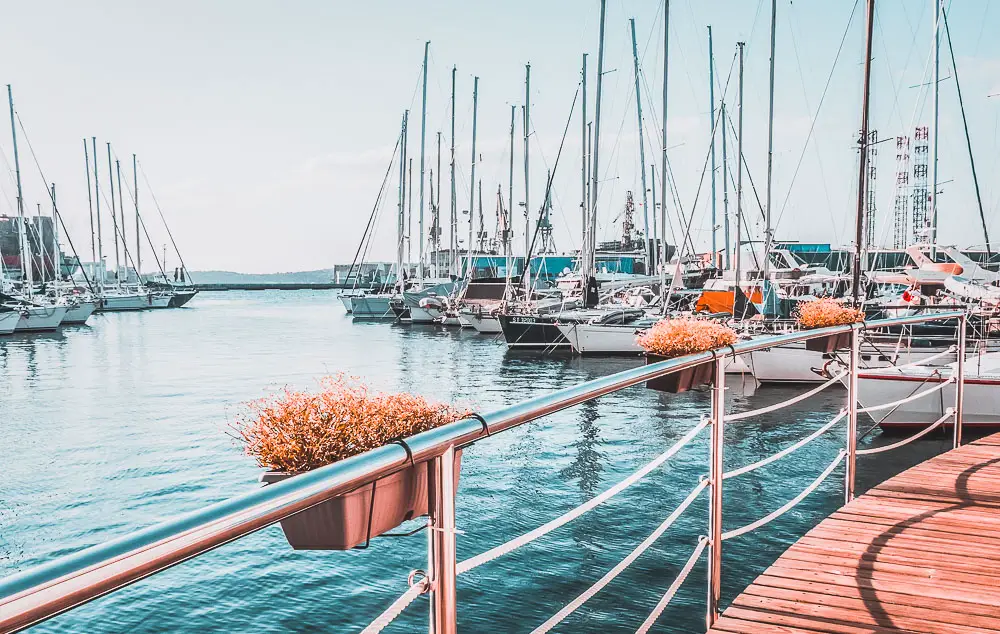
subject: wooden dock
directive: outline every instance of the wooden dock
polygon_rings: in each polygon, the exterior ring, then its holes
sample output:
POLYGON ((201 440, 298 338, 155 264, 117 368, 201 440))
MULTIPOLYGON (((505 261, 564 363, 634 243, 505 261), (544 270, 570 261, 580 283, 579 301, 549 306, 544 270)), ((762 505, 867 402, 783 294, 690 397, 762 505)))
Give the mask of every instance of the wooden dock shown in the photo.
POLYGON ((1000 434, 995 434, 928 460, 884 482, 831 515, 793 545, 726 609, 710 632, 777 634, 916 632, 963 634, 1000 632, 1000 434))

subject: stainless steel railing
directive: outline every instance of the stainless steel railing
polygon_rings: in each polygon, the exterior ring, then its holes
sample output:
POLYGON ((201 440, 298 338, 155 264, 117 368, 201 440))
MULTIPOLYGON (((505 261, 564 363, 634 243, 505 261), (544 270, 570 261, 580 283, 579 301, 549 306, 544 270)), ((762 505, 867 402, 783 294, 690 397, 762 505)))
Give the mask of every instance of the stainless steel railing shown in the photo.
MULTIPOLYGON (((453 452, 486 437, 607 394, 707 362, 715 364, 715 386, 712 391, 711 452, 708 479, 703 487, 710 491, 710 513, 707 546, 709 553, 708 624, 715 622, 721 593, 722 499, 722 459, 725 412, 725 358, 834 334, 851 333, 848 396, 845 500, 853 499, 857 434, 857 377, 859 369, 860 331, 952 319, 959 320, 959 333, 954 445, 961 443, 966 314, 958 311, 883 320, 791 333, 739 342, 724 349, 687 356, 635 368, 542 395, 490 413, 462 420, 406 439, 410 452, 395 443, 327 466, 55 560, 0 580, 0 633, 16 632, 266 527, 309 508, 399 470, 412 462, 430 462, 434 495, 430 514, 431 531, 426 578, 417 589, 431 592, 432 632, 455 633, 457 621, 453 452)), ((665 597, 666 602, 684 578, 679 578, 665 597)), ((707 542, 699 542, 695 559, 707 542)))

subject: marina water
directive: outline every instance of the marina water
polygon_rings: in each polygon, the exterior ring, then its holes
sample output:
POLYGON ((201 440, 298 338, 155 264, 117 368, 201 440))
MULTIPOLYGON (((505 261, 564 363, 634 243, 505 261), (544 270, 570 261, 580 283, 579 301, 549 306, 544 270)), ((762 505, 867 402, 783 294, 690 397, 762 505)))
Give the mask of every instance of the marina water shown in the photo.
MULTIPOLYGON (((485 411, 637 365, 642 359, 570 357, 508 351, 502 342, 465 330, 352 322, 330 292, 203 293, 185 310, 95 315, 89 325, 37 336, 0 338, 0 428, 4 459, 0 493, 0 575, 6 575, 250 490, 261 471, 226 432, 241 403, 288 386, 310 389, 321 376, 344 371, 385 390, 405 390, 485 411)), ((367 550, 344 552, 294 552, 276 525, 33 628, 32 632, 358 632, 404 590, 409 571, 426 567, 426 535, 376 539, 367 550)), ((459 561, 532 529, 606 490, 666 449, 708 413, 708 393, 662 394, 638 386, 553 415, 476 444, 464 453, 457 507, 459 561)), ((458 578, 459 627, 468 632, 525 632, 539 625, 612 568, 659 525, 707 471, 706 433, 640 483, 554 533, 458 578)), ((706 528, 705 495, 637 562, 564 622, 561 631, 634 632, 664 592, 706 528)), ((843 445, 843 425, 789 457, 725 484, 725 527, 741 526, 781 506, 810 483, 843 445)), ((725 604, 800 535, 843 502, 842 478, 832 477, 795 509, 764 528, 724 544, 725 604)), ((832 388, 793 407, 726 427, 725 465, 730 470, 776 452, 827 422, 844 404, 844 390, 832 388)), ((665 632, 704 631, 704 558, 653 630, 665 632)), ((859 491, 951 445, 939 435, 899 451, 859 460, 859 491)), ((730 376, 729 411, 748 410, 787 399, 802 388, 751 388, 730 376)), ((427 599, 418 599, 387 632, 426 630, 427 599)))

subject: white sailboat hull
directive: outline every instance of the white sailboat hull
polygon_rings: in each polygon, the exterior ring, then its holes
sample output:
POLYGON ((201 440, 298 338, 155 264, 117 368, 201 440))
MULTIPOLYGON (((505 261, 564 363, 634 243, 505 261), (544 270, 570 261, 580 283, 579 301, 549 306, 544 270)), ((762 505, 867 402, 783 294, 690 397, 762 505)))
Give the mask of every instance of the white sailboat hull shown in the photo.
POLYGON ((150 307, 150 302, 148 294, 113 294, 102 297, 101 312, 118 312, 143 310, 150 307))
MULTIPOLYGON (((784 383, 815 384, 822 383, 841 370, 842 366, 837 357, 846 363, 849 354, 846 350, 828 354, 807 350, 804 343, 797 343, 760 350, 750 353, 750 367, 755 377, 761 384, 776 383, 784 383)), ((879 368, 891 366, 894 359, 896 366, 916 362, 938 353, 941 349, 901 349, 897 353, 891 349, 877 351, 866 345, 862 345, 860 360, 863 368, 879 368)), ((955 360, 955 354, 943 356, 936 364, 945 364, 955 360)))
POLYGON ((158 309, 165 308, 169 308, 172 297, 170 294, 149 295, 149 308, 158 309))
MULTIPOLYGON (((872 418, 884 429, 899 428, 925 427, 942 417, 946 409, 955 405, 955 384, 950 384, 937 392, 900 405, 893 409, 871 413, 872 418)), ((932 377, 913 375, 859 374, 859 403, 866 407, 897 401, 933 387, 946 379, 948 372, 942 372, 946 377, 932 377)), ((972 378, 965 379, 963 414, 963 426, 1000 427, 1000 378, 994 377, 972 378)), ((950 426, 950 420, 945 423, 950 426)))
POLYGON ((97 305, 95 301, 80 301, 67 306, 67 311, 62 321, 62 325, 84 324, 96 309, 97 305))
POLYGON ((37 307, 33 306, 25 309, 20 309, 20 317, 15 328, 15 332, 28 332, 49 331, 56 330, 60 325, 67 312, 67 306, 49 306, 37 307))
POLYGON ((409 306, 410 314, 410 319, 412 323, 434 323, 441 320, 439 319, 445 314, 441 309, 428 307, 413 306, 409 306))
POLYGON ((345 295, 340 295, 339 298, 345 309, 348 314, 351 314, 353 310, 352 305, 352 297, 345 295))
POLYGON ((390 306, 392 296, 387 294, 370 294, 362 296, 354 296, 350 298, 352 308, 351 312, 354 318, 394 318, 394 314, 390 306))
POLYGON ((6 335, 14 332, 20 320, 20 315, 18 311, 5 311, 0 313, 0 335, 6 335))
MULTIPOLYGON (((645 352, 636 341, 638 334, 643 330, 627 326, 613 326, 581 323, 558 325, 559 330, 568 341, 575 351, 582 355, 640 355, 645 352)), ((749 372, 749 367, 741 356, 735 359, 727 358, 725 372, 740 374, 749 372)))
POLYGON ((469 313, 462 313, 461 318, 468 322, 469 326, 473 328, 480 334, 500 334, 502 330, 499 320, 494 316, 489 314, 477 315, 469 313))

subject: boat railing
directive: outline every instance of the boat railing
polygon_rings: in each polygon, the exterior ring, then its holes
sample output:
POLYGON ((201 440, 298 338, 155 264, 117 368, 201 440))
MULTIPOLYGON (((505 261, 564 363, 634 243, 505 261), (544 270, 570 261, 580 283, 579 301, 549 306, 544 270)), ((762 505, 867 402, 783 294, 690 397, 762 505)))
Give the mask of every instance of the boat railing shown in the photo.
POLYGON ((844 500, 853 500, 857 456, 891 450, 926 434, 950 418, 954 424, 953 446, 961 444, 966 314, 958 311, 857 323, 741 341, 720 350, 705 352, 645 365, 545 394, 486 414, 476 415, 338 462, 54 560, 0 580, 0 633, 19 631, 254 532, 411 465, 428 461, 430 468, 427 569, 410 572, 409 589, 363 630, 368 634, 381 631, 419 595, 430 594, 430 631, 437 634, 457 632, 457 577, 538 539, 601 505, 656 470, 708 429, 710 449, 706 473, 662 523, 618 564, 533 631, 548 632, 606 586, 655 543, 706 489, 709 495, 706 533, 693 542, 690 556, 637 631, 649 631, 706 550, 708 560, 706 623, 710 627, 720 615, 723 543, 777 519, 817 489, 841 464, 845 462, 844 500), (456 506, 455 452, 487 438, 556 412, 650 380, 704 364, 714 365, 710 411, 669 448, 628 477, 583 504, 526 533, 461 562, 456 559, 456 506), (957 367, 946 384, 956 383, 955 405, 940 420, 908 439, 876 449, 857 450, 858 399, 859 349, 865 330, 958 318, 957 367), (726 414, 726 361, 736 356, 781 345, 850 333, 849 357, 844 370, 820 386, 778 404, 747 412, 726 414), (746 474, 785 457, 827 433, 846 420, 845 445, 806 488, 776 510, 745 526, 724 531, 722 481, 746 474), (798 441, 754 463, 727 472, 723 470, 723 426, 788 407, 841 381, 847 383, 847 405, 828 422, 798 441))

